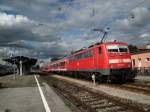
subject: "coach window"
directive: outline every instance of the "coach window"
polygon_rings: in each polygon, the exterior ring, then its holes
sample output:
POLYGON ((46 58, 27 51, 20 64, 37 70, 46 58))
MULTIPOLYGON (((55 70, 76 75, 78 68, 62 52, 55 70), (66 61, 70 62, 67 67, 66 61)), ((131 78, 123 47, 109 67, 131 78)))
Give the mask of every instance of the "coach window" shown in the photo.
POLYGON ((69 57, 69 61, 71 61, 75 60, 75 56, 71 56, 73 57, 69 57))
POLYGON ((92 53, 90 49, 88 52, 87 50, 84 54, 84 57, 88 57, 92 56, 92 53))
POLYGON ((84 57, 89 57, 90 55, 89 56, 89 51, 86 51, 84 57))
POLYGON ((65 62, 61 62, 60 65, 60 66, 64 66, 65 64, 65 62))
POLYGON ((98 48, 98 53, 101 54, 101 47, 98 48))
POLYGON ((146 58, 146 62, 149 62, 150 60, 150 58, 146 58))
POLYGON ((79 55, 79 59, 85 58, 84 57, 84 55, 86 54, 83 53, 79 55))
POLYGON ((92 56, 92 51, 90 50, 89 49, 88 54, 89 57, 92 56))
POLYGON ((135 66, 135 59, 132 60, 133 66, 135 66))
POLYGON ((80 54, 80 59, 84 58, 85 57, 85 53, 81 53, 83 54, 80 54))
POLYGON ((78 54, 77 57, 77 59, 81 59, 82 54, 78 54))

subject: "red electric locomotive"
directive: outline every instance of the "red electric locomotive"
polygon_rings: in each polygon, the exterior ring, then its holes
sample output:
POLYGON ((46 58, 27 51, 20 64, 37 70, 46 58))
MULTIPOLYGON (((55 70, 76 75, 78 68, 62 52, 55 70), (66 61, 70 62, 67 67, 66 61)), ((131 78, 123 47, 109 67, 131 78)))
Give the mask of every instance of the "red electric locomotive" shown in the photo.
POLYGON ((135 75, 132 71, 132 67, 131 58, 127 43, 121 42, 104 42, 106 43, 102 43, 96 44, 75 52, 70 55, 59 60, 55 61, 49 63, 47 68, 50 68, 47 70, 53 72, 53 71, 62 73, 67 72, 71 75, 75 75, 75 73, 78 77, 82 76, 91 78, 91 74, 95 74, 97 80, 103 80, 110 81, 114 80, 125 81, 134 79, 135 75))

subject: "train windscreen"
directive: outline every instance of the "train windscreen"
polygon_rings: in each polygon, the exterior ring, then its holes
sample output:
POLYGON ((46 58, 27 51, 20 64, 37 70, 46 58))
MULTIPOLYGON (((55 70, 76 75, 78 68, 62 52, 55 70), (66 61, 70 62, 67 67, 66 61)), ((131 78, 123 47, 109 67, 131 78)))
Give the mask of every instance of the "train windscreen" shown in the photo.
POLYGON ((124 45, 108 45, 107 47, 107 51, 110 52, 128 52, 128 46, 124 45))

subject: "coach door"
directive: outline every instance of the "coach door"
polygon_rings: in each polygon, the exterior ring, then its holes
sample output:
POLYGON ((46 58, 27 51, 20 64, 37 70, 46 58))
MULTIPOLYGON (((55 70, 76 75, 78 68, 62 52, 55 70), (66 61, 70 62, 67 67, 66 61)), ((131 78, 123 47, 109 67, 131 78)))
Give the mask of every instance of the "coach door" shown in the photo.
POLYGON ((104 56, 103 58, 102 50, 102 46, 99 46, 98 49, 98 61, 97 59, 98 64, 98 68, 101 68, 103 64, 104 61, 103 60, 104 56))

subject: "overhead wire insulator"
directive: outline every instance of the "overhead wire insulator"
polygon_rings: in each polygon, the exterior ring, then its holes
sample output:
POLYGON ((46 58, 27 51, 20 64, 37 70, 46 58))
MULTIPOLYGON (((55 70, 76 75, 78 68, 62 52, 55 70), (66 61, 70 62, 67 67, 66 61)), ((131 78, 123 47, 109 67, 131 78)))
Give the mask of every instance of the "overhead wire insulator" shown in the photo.
POLYGON ((95 9, 93 8, 90 15, 92 17, 96 16, 95 15, 95 9))

